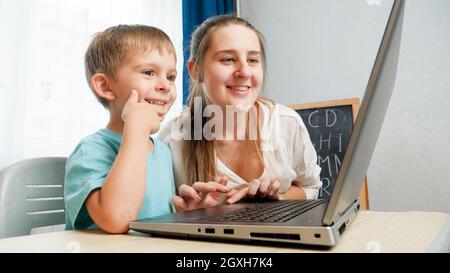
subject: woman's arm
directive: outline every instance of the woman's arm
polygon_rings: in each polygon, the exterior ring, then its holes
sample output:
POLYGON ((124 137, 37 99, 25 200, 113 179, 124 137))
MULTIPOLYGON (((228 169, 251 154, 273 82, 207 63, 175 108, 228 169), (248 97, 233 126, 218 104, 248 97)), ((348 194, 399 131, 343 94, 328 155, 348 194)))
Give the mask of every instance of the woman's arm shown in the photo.
POLYGON ((279 194, 280 200, 302 200, 306 199, 306 194, 304 190, 302 188, 295 184, 292 184, 288 191, 284 193, 281 193, 279 194))

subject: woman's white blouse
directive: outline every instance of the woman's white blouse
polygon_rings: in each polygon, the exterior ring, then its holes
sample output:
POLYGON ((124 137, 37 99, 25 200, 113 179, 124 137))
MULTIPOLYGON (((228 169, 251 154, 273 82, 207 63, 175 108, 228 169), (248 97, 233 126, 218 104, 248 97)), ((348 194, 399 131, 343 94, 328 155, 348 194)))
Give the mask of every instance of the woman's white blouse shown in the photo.
MULTIPOLYGON (((272 181, 277 180, 280 182, 280 193, 286 192, 290 187, 292 183, 295 183, 304 190, 308 199, 316 199, 322 184, 320 180, 320 173, 321 169, 318 165, 316 152, 311 141, 307 130, 300 116, 293 110, 286 106, 278 104, 271 106, 259 103, 262 115, 261 142, 261 147, 265 165, 265 170, 260 178, 268 178, 272 181)), ((182 152, 182 141, 178 135, 174 134, 174 124, 181 124, 181 116, 172 120, 159 132, 158 137, 163 141, 168 144, 172 152, 175 182, 177 188, 185 182, 185 173, 182 152)), ((227 187, 232 188, 248 183, 237 175, 218 159, 216 157, 216 167, 217 169, 216 180, 222 176, 227 176, 228 180, 227 187)))

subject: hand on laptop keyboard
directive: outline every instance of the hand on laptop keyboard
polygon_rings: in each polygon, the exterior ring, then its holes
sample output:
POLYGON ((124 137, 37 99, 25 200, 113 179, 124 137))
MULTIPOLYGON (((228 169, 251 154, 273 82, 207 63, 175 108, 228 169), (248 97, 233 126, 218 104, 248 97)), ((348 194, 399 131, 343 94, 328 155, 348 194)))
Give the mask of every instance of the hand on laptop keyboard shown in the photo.
POLYGON ((220 197, 222 193, 228 193, 230 190, 226 186, 229 178, 225 177, 220 178, 218 182, 197 182, 190 186, 184 184, 179 187, 179 196, 175 196, 171 199, 177 211, 180 212, 187 211, 195 209, 215 206, 220 204, 220 197))
POLYGON ((280 197, 278 192, 280 187, 280 181, 271 181, 267 178, 262 179, 256 179, 250 182, 246 185, 233 189, 227 194, 227 203, 232 204, 237 202, 243 199, 251 199, 258 198, 262 199, 279 200, 280 197))
POLYGON ((280 200, 279 192, 280 182, 278 181, 271 181, 268 179, 256 179, 246 184, 231 190, 226 187, 228 181, 227 177, 223 177, 217 182, 195 182, 192 186, 182 185, 179 188, 179 196, 173 196, 172 201, 177 211, 180 212, 201 208, 216 206, 222 204, 220 196, 224 193, 226 193, 226 201, 229 205, 246 199, 251 200, 259 199, 262 200, 280 200))

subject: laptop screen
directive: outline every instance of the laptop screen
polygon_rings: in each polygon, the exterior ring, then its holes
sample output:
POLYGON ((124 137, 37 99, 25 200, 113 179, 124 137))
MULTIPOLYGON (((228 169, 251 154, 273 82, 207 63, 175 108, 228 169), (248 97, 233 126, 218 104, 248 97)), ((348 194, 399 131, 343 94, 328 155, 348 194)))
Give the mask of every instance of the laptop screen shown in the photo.
POLYGON ((404 0, 395 0, 388 21, 365 93, 345 156, 323 220, 324 225, 330 225, 346 211, 358 198, 364 176, 366 175, 368 168, 383 122, 395 83, 397 71, 401 38, 404 13, 404 0))

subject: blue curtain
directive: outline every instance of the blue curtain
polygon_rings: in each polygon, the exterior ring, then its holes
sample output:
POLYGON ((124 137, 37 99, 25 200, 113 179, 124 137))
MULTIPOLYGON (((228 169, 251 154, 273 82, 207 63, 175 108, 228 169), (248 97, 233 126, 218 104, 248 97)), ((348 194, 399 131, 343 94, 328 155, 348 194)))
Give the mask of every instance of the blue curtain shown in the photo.
POLYGON ((234 5, 234 0, 183 0, 182 13, 183 11, 183 53, 184 57, 183 76, 183 105, 186 105, 188 96, 189 76, 187 68, 187 63, 189 56, 189 45, 192 33, 196 26, 200 25, 203 21, 212 16, 231 13, 235 12, 234 5))

